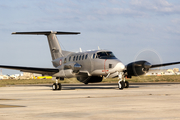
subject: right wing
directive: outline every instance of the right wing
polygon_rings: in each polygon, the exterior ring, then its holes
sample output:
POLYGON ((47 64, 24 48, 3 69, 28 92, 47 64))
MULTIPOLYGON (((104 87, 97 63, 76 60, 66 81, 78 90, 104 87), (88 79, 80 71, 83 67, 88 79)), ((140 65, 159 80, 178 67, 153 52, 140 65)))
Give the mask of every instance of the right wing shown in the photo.
POLYGON ((52 76, 54 74, 59 72, 59 69, 47 68, 41 68, 29 67, 15 66, 0 65, 0 68, 4 68, 8 69, 19 70, 23 72, 38 73, 38 74, 51 75, 52 76))

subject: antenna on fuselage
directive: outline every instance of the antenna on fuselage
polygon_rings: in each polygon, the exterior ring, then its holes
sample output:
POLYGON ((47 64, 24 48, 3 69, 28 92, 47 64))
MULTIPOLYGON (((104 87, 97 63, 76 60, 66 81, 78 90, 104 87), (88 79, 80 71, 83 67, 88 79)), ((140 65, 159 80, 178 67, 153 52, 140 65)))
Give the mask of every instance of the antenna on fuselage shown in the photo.
POLYGON ((101 50, 99 46, 98 45, 98 50, 101 50))
POLYGON ((80 52, 82 52, 82 50, 83 49, 79 48, 80 52))

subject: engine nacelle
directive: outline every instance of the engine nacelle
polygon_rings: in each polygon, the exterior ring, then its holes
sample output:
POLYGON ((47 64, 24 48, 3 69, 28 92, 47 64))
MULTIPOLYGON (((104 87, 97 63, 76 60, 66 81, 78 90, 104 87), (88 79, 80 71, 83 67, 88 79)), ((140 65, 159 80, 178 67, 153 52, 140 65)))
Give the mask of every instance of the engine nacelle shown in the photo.
POLYGON ((79 76, 81 77, 77 77, 77 80, 86 84, 88 83, 92 83, 101 82, 103 79, 103 77, 93 76, 83 76, 85 77, 79 76))
POLYGON ((73 62, 69 62, 71 63, 66 64, 68 63, 64 64, 64 69, 72 69, 73 71, 73 73, 78 73, 81 68, 81 65, 77 63, 73 62))
POLYGON ((151 66, 151 64, 149 62, 145 61, 135 61, 137 62, 133 62, 131 63, 126 66, 126 72, 127 76, 138 76, 146 74, 149 70, 149 69, 151 66))

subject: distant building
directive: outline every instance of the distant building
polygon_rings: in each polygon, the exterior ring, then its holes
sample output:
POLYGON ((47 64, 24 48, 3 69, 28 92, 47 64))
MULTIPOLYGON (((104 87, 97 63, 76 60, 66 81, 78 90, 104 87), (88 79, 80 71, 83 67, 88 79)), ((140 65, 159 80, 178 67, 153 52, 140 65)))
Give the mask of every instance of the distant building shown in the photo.
POLYGON ((180 74, 179 70, 177 73, 176 71, 176 75, 180 75, 180 74))
POLYGON ((15 75, 11 75, 10 74, 9 79, 20 79, 18 78, 22 75, 18 74, 13 74, 15 75))
POLYGON ((179 72, 179 68, 173 68, 174 73, 175 73, 179 72))
POLYGON ((9 79, 9 76, 5 75, 0 75, 0 80, 5 79, 9 79))
POLYGON ((164 69, 160 70, 162 69, 150 69, 148 73, 147 73, 144 75, 151 76, 149 75, 154 75, 159 76, 157 75, 162 75, 168 70, 164 69))
POLYGON ((153 75, 158 75, 156 76, 165 75, 180 75, 179 68, 174 68, 173 70, 171 69, 150 69, 148 73, 144 74, 148 76, 153 75))
POLYGON ((174 71, 172 69, 168 69, 164 74, 165 75, 175 75, 174 71))

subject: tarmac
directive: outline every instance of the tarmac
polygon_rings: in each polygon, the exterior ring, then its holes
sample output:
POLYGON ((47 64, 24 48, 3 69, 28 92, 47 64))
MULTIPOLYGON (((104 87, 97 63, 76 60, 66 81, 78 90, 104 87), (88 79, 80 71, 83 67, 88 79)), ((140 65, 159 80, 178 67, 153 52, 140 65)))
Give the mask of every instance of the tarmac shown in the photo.
POLYGON ((0 120, 58 120, 56 119, 63 120, 85 120, 83 119, 90 120, 102 119, 105 120, 117 120, 121 119, 128 120, 175 120, 180 120, 180 84, 131 84, 129 88, 123 90, 119 90, 116 84, 99 84, 87 85, 67 84, 63 85, 61 91, 53 91, 49 85, 24 85, 4 87, 0 87, 0 120))

